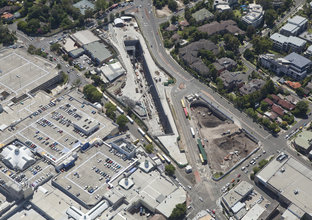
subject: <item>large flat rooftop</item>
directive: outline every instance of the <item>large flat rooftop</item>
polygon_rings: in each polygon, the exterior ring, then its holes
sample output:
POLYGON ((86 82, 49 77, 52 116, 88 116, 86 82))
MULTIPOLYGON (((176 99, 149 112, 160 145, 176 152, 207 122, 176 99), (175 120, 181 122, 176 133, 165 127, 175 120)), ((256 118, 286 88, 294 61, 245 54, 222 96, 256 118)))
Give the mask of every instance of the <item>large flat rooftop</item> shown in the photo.
POLYGON ((312 192, 310 188, 312 184, 312 171, 307 167, 302 164, 290 156, 282 161, 275 159, 270 162, 257 176, 261 182, 269 185, 274 188, 277 192, 283 196, 292 203, 294 204, 304 211, 308 213, 312 213, 312 192))
POLYGON ((42 58, 28 54, 27 52, 21 49, 10 49, 8 50, 2 50, 0 53, 0 90, 6 91, 14 97, 18 97, 24 93, 29 92, 55 77, 59 74, 56 68, 56 64, 42 58))
POLYGON ((4 105, 4 112, 0 114, 0 125, 4 128, 0 133, 0 140, 3 145, 15 139, 19 139, 21 142, 26 144, 32 151, 40 154, 56 164, 64 159, 82 144, 90 141, 96 138, 103 138, 118 130, 116 125, 104 115, 97 113, 97 109, 83 101, 82 94, 76 92, 72 92, 60 98, 56 99, 44 93, 39 92, 34 98, 29 98, 18 104, 9 107, 4 105), (99 128, 87 136, 75 130, 73 124, 87 117, 93 121, 99 122, 99 128), (14 129, 10 128, 15 121, 14 129))

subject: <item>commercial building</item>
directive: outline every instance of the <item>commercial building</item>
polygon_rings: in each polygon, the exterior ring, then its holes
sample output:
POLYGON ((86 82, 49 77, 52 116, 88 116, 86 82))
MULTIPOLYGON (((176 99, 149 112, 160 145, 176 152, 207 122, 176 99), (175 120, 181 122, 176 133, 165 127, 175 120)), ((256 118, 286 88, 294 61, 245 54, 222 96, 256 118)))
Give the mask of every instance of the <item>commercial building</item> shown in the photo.
POLYGON ((263 20, 264 12, 264 11, 261 5, 257 4, 249 4, 248 7, 248 12, 246 16, 245 14, 242 18, 243 24, 244 22, 247 26, 251 25, 255 27, 259 26, 263 20))
POLYGON ((288 52, 286 51, 301 52, 304 50, 306 43, 306 41, 302 39, 297 37, 291 36, 288 37, 278 33, 274 33, 270 38, 273 42, 273 47, 278 50, 288 52))
POLYGON ((75 43, 80 47, 84 46, 84 45, 99 41, 100 39, 89 30, 81 30, 83 31, 79 31, 71 35, 70 36, 75 43))
POLYGON ((124 25, 124 20, 120 18, 116 18, 115 20, 114 18, 114 23, 115 27, 123 27, 124 25))
POLYGON ((302 131, 302 132, 298 134, 298 136, 294 139, 293 143, 296 149, 297 150, 302 153, 306 155, 310 153, 312 149, 312 132, 310 131, 302 131))
POLYGON ((306 30, 308 22, 308 19, 305 18, 297 15, 292 18, 289 18, 287 24, 286 24, 281 28, 280 33, 286 36, 297 36, 303 32, 305 30, 306 30))
POLYGON ((112 82, 124 74, 125 74, 126 71, 125 70, 119 61, 114 63, 108 64, 107 65, 103 65, 100 69, 103 74, 109 82, 112 82))
POLYGON ((35 160, 32 153, 26 146, 20 147, 14 145, 10 145, 5 147, 1 153, 1 157, 4 164, 9 168, 13 170, 23 171, 36 162, 35 161, 35 160))
POLYGON ((74 128, 82 132, 86 135, 88 136, 95 132, 98 128, 99 130, 100 123, 91 118, 85 117, 86 118, 81 118, 81 120, 75 122, 74 124, 74 128))
MULTIPOLYGON (((231 189, 231 190, 221 197, 221 205, 223 209, 229 216, 234 216, 237 220, 241 219, 245 220, 256 219, 266 210, 264 203, 265 198, 262 195, 255 191, 254 186, 249 183, 245 181, 241 181, 238 185, 231 189)), ((271 203, 266 203, 269 204, 271 203)))
POLYGON ((68 37, 63 40, 62 47, 63 51, 69 55, 70 56, 74 58, 76 58, 80 56, 84 53, 84 49, 80 47, 78 47, 76 43, 72 38, 68 37))
POLYGON ((0 84, 0 98, 4 101, 0 104, 4 105, 12 102, 16 103, 25 98, 30 94, 33 94, 42 89, 46 89, 59 82, 62 78, 57 69, 55 64, 41 57, 31 55, 26 51, 16 48, 18 49, 12 49, 2 50, 0 53, 0 71, 1 75, 0 84))
POLYGON ((312 173, 311 169, 307 167, 292 157, 285 154, 286 153, 281 153, 259 172, 255 177, 255 182, 261 186, 264 187, 272 193, 276 195, 277 199, 283 204, 288 207, 287 209, 295 215, 299 219, 311 219, 312 207, 312 193, 310 187, 312 183, 312 173))
POLYGON ((287 75, 297 80, 301 80, 305 78, 310 72, 309 71, 312 64, 312 62, 308 59, 294 52, 290 54, 283 58, 276 58, 275 55, 271 54, 260 55, 259 58, 259 63, 264 67, 274 72, 279 75, 287 75))
POLYGON ((91 57, 92 60, 98 65, 103 64, 101 63, 106 62, 112 58, 113 58, 113 56, 112 52, 108 49, 106 45, 100 42, 96 41, 95 42, 89 43, 84 45, 83 47, 84 49, 86 54, 91 57))
POLYGON ((134 157, 136 152, 136 146, 132 144, 132 143, 128 141, 123 138, 121 138, 114 141, 115 142, 110 143, 111 146, 119 152, 127 156, 128 159, 130 159, 134 157))

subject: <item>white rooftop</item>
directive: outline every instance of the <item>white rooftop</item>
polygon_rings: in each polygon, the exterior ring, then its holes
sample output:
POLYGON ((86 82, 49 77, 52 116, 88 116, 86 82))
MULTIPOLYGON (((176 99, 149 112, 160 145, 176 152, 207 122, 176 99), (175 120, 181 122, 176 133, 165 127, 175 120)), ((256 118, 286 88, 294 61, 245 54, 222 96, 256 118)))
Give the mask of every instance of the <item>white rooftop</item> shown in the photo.
POLYGON ((11 169, 25 170, 23 169, 25 169, 34 163, 35 163, 35 158, 34 160, 33 155, 30 150, 26 147, 25 146, 20 148, 14 145, 10 145, 6 147, 5 147, 1 154, 3 162, 11 169))
POLYGON ((75 41, 82 46, 83 45, 91 43, 97 41, 101 40, 89 30, 81 30, 83 31, 79 31, 71 35, 74 41, 75 41))

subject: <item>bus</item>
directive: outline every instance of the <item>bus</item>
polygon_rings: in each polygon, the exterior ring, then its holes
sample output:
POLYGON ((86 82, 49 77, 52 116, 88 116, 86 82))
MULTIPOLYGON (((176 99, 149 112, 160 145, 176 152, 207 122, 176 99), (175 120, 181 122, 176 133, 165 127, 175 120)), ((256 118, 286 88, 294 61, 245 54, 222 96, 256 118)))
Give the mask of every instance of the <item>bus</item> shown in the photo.
POLYGON ((201 153, 199 153, 199 156, 202 164, 204 164, 204 160, 201 153))
POLYGON ((151 138, 147 135, 143 136, 145 137, 147 141, 151 144, 152 142, 151 138))
POLYGON ((130 123, 133 124, 134 122, 134 121, 131 117, 127 115, 128 116, 126 116, 130 123))
POLYGON ((183 99, 181 99, 181 104, 184 109, 186 107, 183 99))
POLYGON ((163 158, 165 159, 168 164, 172 163, 171 162, 171 160, 164 154, 162 154, 163 158))
POLYGON ((103 93, 103 98, 106 100, 110 99, 103 93))
POLYGON ((117 108, 117 110, 120 114, 124 114, 123 108, 122 110, 119 106, 115 107, 117 108))
POLYGON ((184 112, 186 118, 188 118, 188 112, 186 108, 183 108, 184 112))
POLYGON ((140 128, 138 128, 139 133, 144 137, 145 136, 145 132, 140 128))
POLYGON ((193 128, 191 126, 190 130, 193 138, 195 138, 195 133, 193 128))
POLYGON ((158 156, 162 163, 166 162, 165 161, 164 157, 159 153, 155 154, 158 156))

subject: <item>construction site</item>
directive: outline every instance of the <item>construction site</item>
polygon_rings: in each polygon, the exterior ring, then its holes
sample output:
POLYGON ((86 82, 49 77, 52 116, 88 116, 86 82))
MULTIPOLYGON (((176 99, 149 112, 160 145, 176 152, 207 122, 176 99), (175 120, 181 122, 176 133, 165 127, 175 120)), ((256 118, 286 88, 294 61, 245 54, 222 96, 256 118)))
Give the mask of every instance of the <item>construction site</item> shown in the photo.
POLYGON ((212 111, 206 103, 202 101, 196 101, 191 104, 191 111, 192 117, 197 127, 199 136, 201 137, 201 142, 204 148, 207 155, 208 164, 212 170, 212 172, 225 172, 235 165, 239 161, 244 158, 256 148, 257 144, 250 139, 239 127, 230 120, 220 113, 216 111, 212 111))

